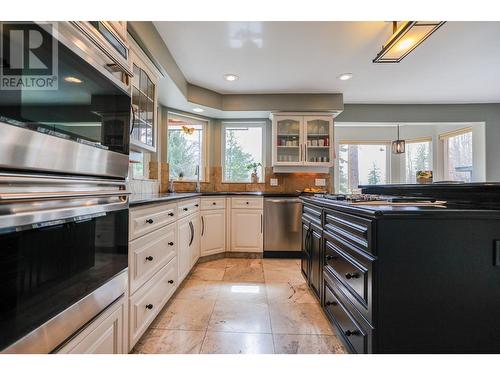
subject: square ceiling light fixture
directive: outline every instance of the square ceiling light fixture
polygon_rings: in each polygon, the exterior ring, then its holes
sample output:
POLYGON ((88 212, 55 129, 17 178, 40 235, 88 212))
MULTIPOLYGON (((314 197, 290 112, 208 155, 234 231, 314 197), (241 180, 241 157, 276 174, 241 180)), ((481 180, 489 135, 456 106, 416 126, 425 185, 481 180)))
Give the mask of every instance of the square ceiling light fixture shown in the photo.
POLYGON ((399 27, 397 21, 393 21, 393 34, 384 45, 379 53, 372 62, 375 63, 398 63, 424 41, 441 26, 446 22, 444 21, 403 21, 399 23, 399 27))

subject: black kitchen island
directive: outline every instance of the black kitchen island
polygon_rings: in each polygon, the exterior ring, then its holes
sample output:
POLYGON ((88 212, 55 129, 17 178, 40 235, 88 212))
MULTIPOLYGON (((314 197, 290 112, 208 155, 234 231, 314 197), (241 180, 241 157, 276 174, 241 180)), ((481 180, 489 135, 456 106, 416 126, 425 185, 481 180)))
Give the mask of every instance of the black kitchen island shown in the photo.
POLYGON ((500 353, 500 210, 477 208, 471 205, 449 203, 426 206, 360 205, 333 201, 319 197, 303 197, 302 228, 303 232, 302 271, 312 289, 320 300, 326 314, 349 350, 354 353, 500 353))

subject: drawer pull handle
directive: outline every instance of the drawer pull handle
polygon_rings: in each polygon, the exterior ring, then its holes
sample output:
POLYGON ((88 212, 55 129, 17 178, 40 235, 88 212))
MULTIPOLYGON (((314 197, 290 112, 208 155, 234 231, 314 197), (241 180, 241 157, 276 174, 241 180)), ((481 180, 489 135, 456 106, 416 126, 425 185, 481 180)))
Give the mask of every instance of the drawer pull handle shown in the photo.
POLYGON ((246 204, 249 205, 249 202, 247 200, 246 204))
POLYGON ((348 338, 350 336, 355 336, 360 334, 360 331, 358 330, 350 331, 352 330, 347 330, 346 329, 345 334, 348 338))
POLYGON ((175 215, 173 214, 175 213, 172 212, 168 213, 168 215, 169 216, 173 217, 175 215))
POLYGON ((168 244, 169 246, 173 246, 174 244, 174 242, 169 242, 168 244))
POLYGON ((146 307, 146 309, 152 310, 154 306, 152 305, 154 304, 148 304, 144 307, 146 307))
POLYGON ((169 285, 170 284, 173 284, 174 282, 174 280, 168 280, 169 285))
POLYGON ((153 219, 148 219, 147 218, 146 223, 153 224, 154 223, 153 219))
POLYGON ((348 280, 352 278, 355 279, 359 278, 361 276, 357 273, 346 273, 345 276, 347 280, 348 278, 348 280))
POLYGON ((195 207, 199 207, 199 204, 195 204, 195 207))
POLYGON ((218 203, 214 202, 213 201, 212 205, 216 205, 218 203))
POLYGON ((183 208, 184 211, 188 211, 188 208, 183 208))
POLYGON ((326 303, 325 301, 325 305, 328 306, 337 306, 338 304, 338 303, 334 301, 334 302, 327 301, 326 303))
POLYGON ((145 259, 148 261, 153 261, 154 258, 151 256, 147 256, 145 259))
POLYGON ((326 260, 337 260, 338 258, 338 256, 328 255, 326 255, 326 260))

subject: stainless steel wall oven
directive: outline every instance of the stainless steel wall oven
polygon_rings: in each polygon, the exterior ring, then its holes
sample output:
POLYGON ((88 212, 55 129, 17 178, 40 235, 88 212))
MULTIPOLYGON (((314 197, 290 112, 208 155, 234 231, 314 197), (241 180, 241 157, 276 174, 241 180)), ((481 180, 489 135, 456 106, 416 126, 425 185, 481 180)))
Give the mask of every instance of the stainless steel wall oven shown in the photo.
MULTIPOLYGON (((57 90, 0 90, 0 353, 49 353, 55 351, 128 291, 128 194, 126 187, 128 164, 131 105, 127 54, 117 53, 91 22, 58 22, 53 36, 36 23, 29 23, 26 27, 54 40, 58 51, 57 90)), ((9 43, 13 54, 18 47, 9 30, 0 23, 2 45, 9 43)), ((41 59, 45 54, 52 53, 52 49, 42 43, 38 52, 41 59)), ((2 73, 14 67, 2 54, 2 73)), ((18 73, 21 79, 31 71, 22 68, 18 73)))

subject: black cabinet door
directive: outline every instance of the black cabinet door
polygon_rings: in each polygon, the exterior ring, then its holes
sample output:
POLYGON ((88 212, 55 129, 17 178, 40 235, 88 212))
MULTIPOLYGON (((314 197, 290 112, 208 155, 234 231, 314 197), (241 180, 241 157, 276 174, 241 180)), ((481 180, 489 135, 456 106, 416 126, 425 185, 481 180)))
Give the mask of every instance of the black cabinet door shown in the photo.
POLYGON ((321 260, 322 240, 322 232, 321 228, 311 223, 310 230, 310 253, 311 259, 310 274, 309 278, 311 287, 318 297, 320 297, 321 286, 322 264, 321 260))
POLYGON ((310 264, 310 252, 309 248, 310 240, 309 223, 302 221, 302 242, 301 265, 301 270, 303 275, 309 284, 310 264))

